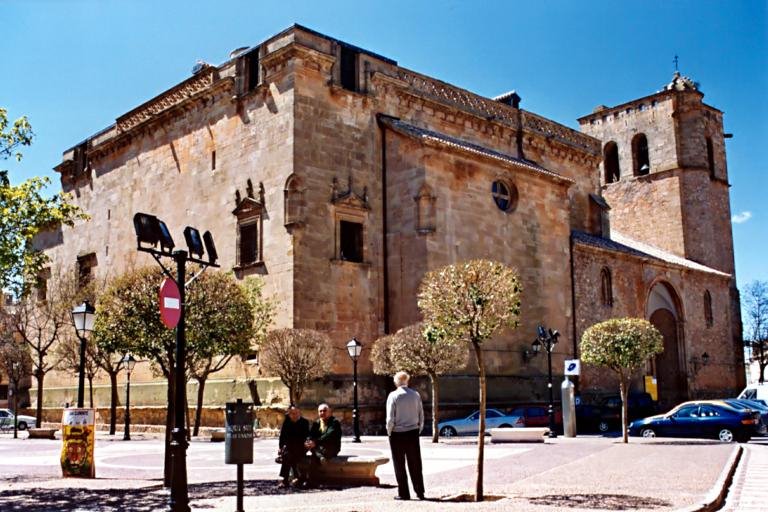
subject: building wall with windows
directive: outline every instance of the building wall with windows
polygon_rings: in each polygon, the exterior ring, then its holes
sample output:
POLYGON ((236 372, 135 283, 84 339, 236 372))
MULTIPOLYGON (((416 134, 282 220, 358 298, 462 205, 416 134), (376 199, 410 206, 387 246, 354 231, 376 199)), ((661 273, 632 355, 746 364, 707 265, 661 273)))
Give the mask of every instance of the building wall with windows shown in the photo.
MULTIPOLYGON (((76 269, 89 279, 105 280, 138 265, 155 264, 147 254, 136 253, 132 217, 138 211, 157 215, 167 223, 179 246, 184 225, 213 232, 223 270, 233 270, 238 279, 257 274, 265 279, 265 293, 279 304, 275 325, 325 330, 334 342, 334 377, 320 383, 307 399, 322 399, 327 392, 345 404, 351 365, 343 346, 354 335, 368 347, 379 337, 419 320, 415 294, 426 271, 470 258, 494 258, 518 269, 523 286, 521 326, 492 340, 487 347, 491 404, 545 398, 546 358, 526 357, 539 323, 563 333, 554 355, 555 374, 561 373, 562 361, 578 353, 577 338, 589 323, 621 314, 645 315, 656 273, 668 276, 685 306, 684 354, 697 354, 703 346, 718 361, 732 360, 730 344, 716 345, 721 336, 733 338, 735 320, 721 321, 724 283, 733 278, 726 267, 691 267, 686 259, 691 228, 685 213, 699 203, 686 194, 685 176, 679 176, 673 92, 656 95, 615 109, 613 120, 582 118, 584 134, 520 108, 516 93, 490 99, 398 66, 397 62, 295 25, 253 48, 239 49, 221 66, 202 65, 193 76, 117 119, 115 124, 67 152, 58 168, 64 187, 92 219, 43 236, 38 241, 56 267, 76 269), (614 229, 665 253, 630 257, 616 246, 602 247, 588 240, 610 240, 614 229), (711 294, 716 331, 698 333, 698 319, 688 301, 702 300, 706 288, 711 294), (639 129, 646 135, 649 173, 632 177, 632 141, 639 129), (613 142, 619 178, 614 184, 601 166, 607 143, 613 142), (648 221, 663 203, 664 223, 648 221), (594 307, 601 299, 612 307, 594 307)), ((468 404, 476 397, 472 362, 443 383, 451 402, 468 404)), ((220 387, 258 375, 258 365, 234 362, 205 389, 220 402, 220 387)), ((369 351, 362 352, 363 404, 379 404, 383 391, 370 373, 369 351)), ((148 368, 139 364, 132 381, 159 389, 145 396, 165 397, 148 368)), ((703 127, 711 136, 717 172, 724 172, 720 140, 712 127, 703 127)), ((72 390, 73 376, 59 374, 46 378, 53 388, 72 390)), ((691 385, 718 387, 707 371, 696 372, 691 385)), ((730 239, 730 227, 719 220, 707 229, 730 239)), ((583 380, 599 387, 604 381, 595 372, 583 380)), ((688 372, 688 361, 681 361, 680 372, 688 372)))

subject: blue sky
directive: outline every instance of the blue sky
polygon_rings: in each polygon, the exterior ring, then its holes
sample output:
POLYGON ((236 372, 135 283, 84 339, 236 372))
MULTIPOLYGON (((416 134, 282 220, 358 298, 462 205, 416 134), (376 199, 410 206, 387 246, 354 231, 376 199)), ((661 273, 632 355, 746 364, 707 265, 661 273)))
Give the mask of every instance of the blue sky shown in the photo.
POLYGON ((223 62, 233 48, 255 44, 296 22, 391 58, 407 67, 491 97, 516 88, 525 108, 575 128, 577 117, 587 114, 598 104, 613 105, 655 92, 672 77, 674 54, 679 55, 681 72, 700 82, 706 102, 725 112, 725 131, 735 135, 727 143, 732 205, 737 274, 740 286, 755 279, 768 280, 768 200, 768 28, 768 1, 649 1, 427 2, 390 0, 385 2, 295 1, 0 0, 0 106, 7 108, 12 118, 27 114, 37 135, 21 164, 4 162, 14 183, 33 175, 49 175, 58 187, 57 176, 51 170, 66 149, 114 122, 115 118, 185 78, 198 58, 216 64, 223 62))

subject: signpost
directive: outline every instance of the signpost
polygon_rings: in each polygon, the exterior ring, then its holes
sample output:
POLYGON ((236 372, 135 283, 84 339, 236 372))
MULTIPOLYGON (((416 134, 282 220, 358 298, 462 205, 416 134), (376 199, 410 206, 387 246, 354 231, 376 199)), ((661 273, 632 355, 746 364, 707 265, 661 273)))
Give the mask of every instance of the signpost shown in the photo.
POLYGON ((243 403, 242 399, 237 399, 237 402, 226 402, 225 459, 225 464, 237 464, 237 493, 236 512, 243 512, 243 464, 253 464, 253 404, 243 403))

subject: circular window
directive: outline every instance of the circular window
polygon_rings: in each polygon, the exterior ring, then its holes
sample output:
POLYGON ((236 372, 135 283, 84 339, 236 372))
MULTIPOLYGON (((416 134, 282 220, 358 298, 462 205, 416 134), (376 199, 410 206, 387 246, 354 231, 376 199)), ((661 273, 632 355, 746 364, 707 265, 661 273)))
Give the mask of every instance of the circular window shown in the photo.
POLYGON ((511 212, 515 210, 518 200, 518 194, 517 189, 513 184, 498 180, 492 183, 492 193, 493 199, 499 209, 505 212, 511 212))

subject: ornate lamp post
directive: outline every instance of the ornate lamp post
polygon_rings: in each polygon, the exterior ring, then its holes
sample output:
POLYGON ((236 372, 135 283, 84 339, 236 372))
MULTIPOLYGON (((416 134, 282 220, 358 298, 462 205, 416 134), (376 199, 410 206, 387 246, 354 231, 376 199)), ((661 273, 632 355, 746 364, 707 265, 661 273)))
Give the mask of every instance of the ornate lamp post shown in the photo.
POLYGON ((123 440, 130 441, 130 379, 131 373, 136 363, 136 359, 131 354, 127 354, 123 357, 122 361, 125 366, 127 375, 126 392, 125 419, 124 435, 123 440))
POLYGON ((549 402, 548 407, 550 438, 556 438, 557 436, 555 429, 554 403, 552 377, 552 362, 551 353, 557 343, 559 335, 558 331, 550 329, 546 330, 543 326, 539 325, 537 329, 538 338, 532 344, 531 348, 533 352, 534 356, 538 354, 542 347, 546 350, 548 358, 548 380, 549 402))
MULTIPOLYGON (((13 375, 11 376, 13 381, 13 391, 12 389, 14 406, 13 408, 14 422, 14 439, 18 439, 18 385, 20 378, 20 368, 21 366, 19 362, 12 362, 12 369, 13 375)), ((37 421, 37 426, 40 427, 41 419, 37 421)))
POLYGON ((353 442, 357 443, 361 443, 360 436, 359 414, 358 405, 358 393, 357 370, 357 363, 362 351, 362 343, 354 337, 346 344, 349 355, 353 362, 353 427, 354 435, 353 442))
POLYGON ((86 346, 86 341, 85 337, 88 332, 92 331, 95 319, 95 309, 87 300, 80 305, 74 308, 71 313, 73 321, 80 344, 79 367, 78 393, 77 408, 84 408, 84 389, 86 346))

